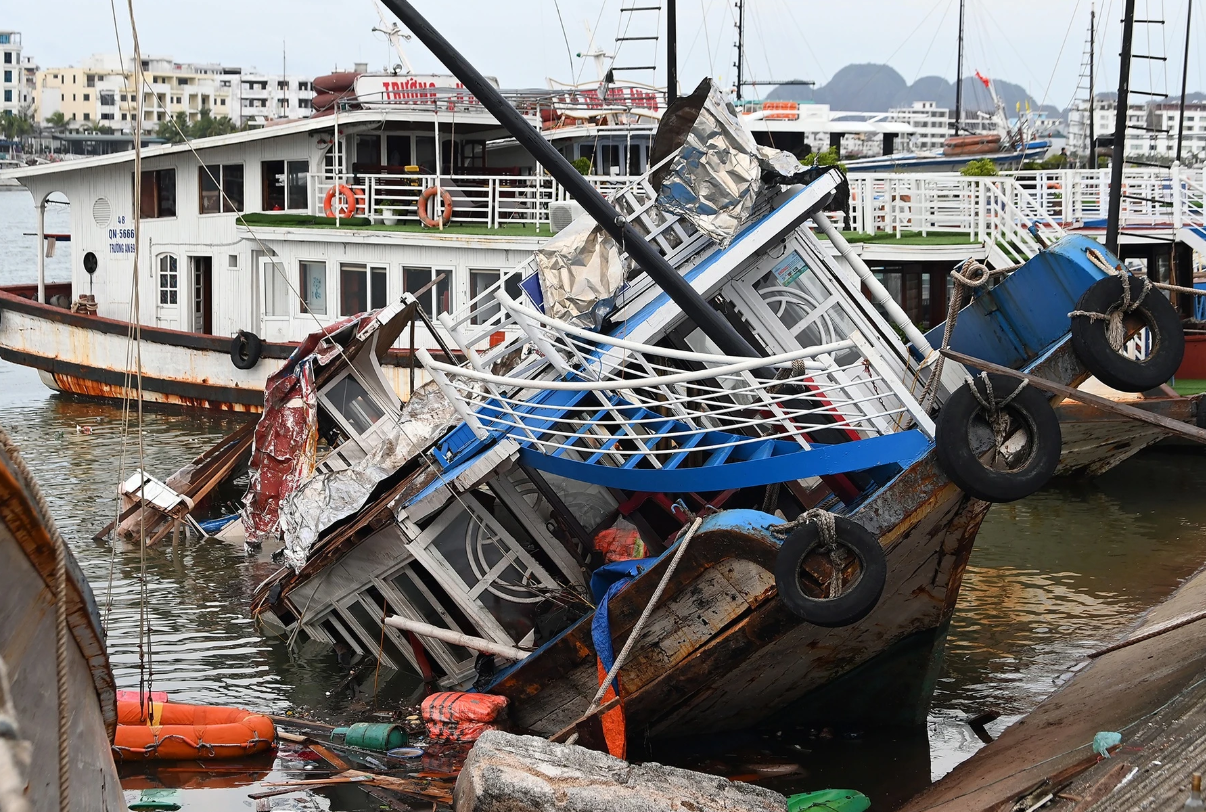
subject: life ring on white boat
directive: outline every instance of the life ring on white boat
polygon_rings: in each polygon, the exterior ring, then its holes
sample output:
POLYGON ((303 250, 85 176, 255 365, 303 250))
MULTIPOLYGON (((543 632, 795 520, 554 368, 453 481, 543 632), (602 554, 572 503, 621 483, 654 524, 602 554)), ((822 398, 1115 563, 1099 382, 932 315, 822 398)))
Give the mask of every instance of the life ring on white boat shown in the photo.
POLYGON ((1048 483, 1059 463, 1062 447, 1062 435, 1058 418, 1048 399, 1039 389, 1007 376, 983 374, 955 391, 943 406, 936 420, 935 446, 938 463, 952 482, 971 497, 991 502, 1011 502, 1032 494, 1048 483))
POLYGON ((420 196, 417 206, 419 218, 424 227, 433 228, 438 226, 438 222, 429 211, 433 200, 439 191, 443 208, 441 219, 443 225, 448 225, 453 215, 453 204, 451 194, 446 189, 438 189, 434 185, 425 189, 420 196))
POLYGON ((1124 303, 1122 277, 1112 276, 1098 280, 1085 291, 1078 301, 1071 322, 1071 343, 1075 354, 1088 370, 1106 385, 1125 392, 1141 392, 1160 387, 1174 376, 1184 356, 1185 340, 1179 315, 1170 301, 1157 290, 1149 289, 1144 278, 1127 275, 1129 297, 1124 303), (1133 359, 1122 354, 1125 344, 1115 347, 1111 339, 1111 322, 1122 318, 1124 326, 1146 327, 1152 344, 1145 358, 1133 359))
POLYGON ((886 557, 878 540, 862 526, 847 518, 830 514, 834 523, 832 540, 827 546, 818 519, 797 525, 784 541, 775 559, 774 574, 779 597, 793 614, 812 624, 825 627, 838 627, 852 624, 869 614, 878 602, 886 583, 887 569, 886 557), (820 580, 818 572, 833 572, 836 565, 846 572, 852 564, 855 568, 852 581, 842 584, 838 595, 830 597, 830 579, 820 580))
POLYGON ((247 370, 254 368, 262 357, 263 342, 257 335, 251 332, 240 330, 232 339, 230 347, 230 354, 233 365, 238 369, 247 370))
POLYGON ((349 218, 355 215, 364 197, 363 191, 344 184, 337 184, 329 189, 324 197, 324 213, 329 217, 349 218))

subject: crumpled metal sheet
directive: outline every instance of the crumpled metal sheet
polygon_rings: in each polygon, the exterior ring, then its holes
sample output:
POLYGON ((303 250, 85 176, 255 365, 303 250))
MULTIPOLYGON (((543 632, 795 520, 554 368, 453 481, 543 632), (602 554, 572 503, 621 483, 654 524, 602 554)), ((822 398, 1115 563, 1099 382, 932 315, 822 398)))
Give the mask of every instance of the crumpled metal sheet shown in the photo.
POLYGON ((624 283, 627 271, 626 263, 621 257, 618 244, 590 216, 582 216, 536 251, 536 259, 543 296, 545 313, 552 318, 566 321, 589 315, 597 302, 614 297, 624 283))
POLYGON ((314 473, 317 461, 317 400, 315 386, 315 366, 327 364, 339 355, 341 349, 329 336, 354 323, 358 332, 372 323, 375 313, 360 317, 353 317, 311 334, 297 347, 283 367, 267 379, 265 393, 265 408, 255 430, 249 466, 249 486, 243 501, 242 520, 248 544, 257 546, 278 534, 279 506, 283 498, 294 491, 314 473))
POLYGON ((321 473, 311 477, 280 501, 279 522, 285 543, 284 560, 295 571, 301 570, 323 531, 362 508, 380 482, 397 471, 450 426, 459 421, 455 411, 432 381, 415 390, 396 423, 391 420, 380 440, 369 451, 368 455, 346 470, 321 473))
POLYGON ((803 167, 791 153, 759 146, 733 106, 712 80, 706 80, 691 96, 682 99, 683 109, 667 112, 665 135, 660 127, 658 136, 664 143, 655 145, 655 158, 670 152, 676 145, 665 140, 677 141, 695 108, 699 110, 669 168, 656 174, 659 181, 657 205, 664 211, 682 216, 721 245, 727 245, 753 213, 756 203, 768 189, 762 178, 768 172, 790 178, 803 167))

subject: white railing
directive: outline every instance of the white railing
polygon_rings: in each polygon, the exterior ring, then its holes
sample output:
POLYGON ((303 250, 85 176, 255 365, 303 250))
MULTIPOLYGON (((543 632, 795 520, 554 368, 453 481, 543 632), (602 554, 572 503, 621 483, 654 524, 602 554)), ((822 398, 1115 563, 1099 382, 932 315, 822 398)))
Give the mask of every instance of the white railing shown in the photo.
MULTIPOLYGON (((426 189, 437 186, 449 195, 453 208, 452 223, 492 228, 510 225, 540 225, 549 223, 549 204, 570 199, 564 189, 547 175, 520 176, 387 174, 353 175, 338 177, 317 173, 309 175, 310 200, 309 214, 324 215, 326 196, 337 184, 351 188, 355 201, 354 217, 367 218, 374 224, 420 224, 418 202, 426 189)), ((634 179, 616 176, 588 176, 588 181, 607 196, 631 183, 634 179)), ((427 204, 429 217, 435 218, 437 204, 433 201, 427 204)))
POLYGON ((808 450, 817 431, 836 431, 842 440, 855 440, 890 434, 914 424, 931 438, 934 424, 872 346, 857 331, 844 340, 765 358, 740 358, 669 349, 614 338, 549 318, 499 293, 496 304, 522 329, 524 345, 515 369, 494 371, 470 350, 464 367, 442 363, 420 350, 418 358, 470 428, 482 439, 496 431, 551 455, 574 454, 581 461, 621 467, 637 466, 639 456, 651 467, 678 466, 687 452, 724 453, 769 440, 791 441, 808 450), (545 402, 550 390, 581 393, 569 402, 545 402), (756 369, 776 369, 774 380, 753 374, 756 369))

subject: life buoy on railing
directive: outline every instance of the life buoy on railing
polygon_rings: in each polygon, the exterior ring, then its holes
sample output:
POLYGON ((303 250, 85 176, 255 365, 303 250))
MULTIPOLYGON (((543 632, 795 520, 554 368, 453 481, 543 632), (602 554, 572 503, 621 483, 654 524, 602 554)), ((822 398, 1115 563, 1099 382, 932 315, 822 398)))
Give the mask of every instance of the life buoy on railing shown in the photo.
POLYGON ((433 228, 438 226, 437 220, 428 212, 436 193, 440 192, 443 209, 441 220, 443 225, 447 225, 451 221, 453 213, 453 204, 451 196, 448 191, 431 185, 423 191, 418 201, 418 216, 424 227, 433 228))
POLYGON ((354 216, 364 198, 363 191, 354 189, 344 184, 337 184, 329 189, 324 198, 324 209, 326 216, 331 217, 347 218, 354 216))

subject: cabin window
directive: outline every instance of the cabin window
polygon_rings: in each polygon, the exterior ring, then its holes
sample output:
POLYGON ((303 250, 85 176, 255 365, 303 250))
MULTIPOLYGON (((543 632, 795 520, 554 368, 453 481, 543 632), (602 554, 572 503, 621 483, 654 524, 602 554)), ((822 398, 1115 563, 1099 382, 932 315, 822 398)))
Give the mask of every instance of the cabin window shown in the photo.
POLYGON ((607 144, 599 146, 598 156, 596 162, 596 173, 607 175, 612 174, 613 170, 618 174, 622 166, 620 158, 621 145, 617 144, 607 144))
POLYGON ((403 167, 411 165, 411 136, 390 135, 386 137, 386 163, 393 167, 403 167))
POLYGON ((244 167, 240 163, 230 165, 204 165, 199 168, 200 214, 242 212, 244 207, 244 167))
POLYGON ((349 316, 385 307, 387 303, 388 275, 387 267, 381 266, 369 266, 359 263, 342 263, 340 267, 340 315, 349 316))
POLYGON ((326 263, 321 261, 300 261, 301 312, 319 315, 327 315, 326 263))
POLYGON ((309 166, 307 160, 287 161, 264 161, 261 166, 262 188, 262 207, 263 211, 304 210, 308 208, 308 174, 309 166))
POLYGON ((176 170, 172 169, 151 170, 142 172, 141 197, 139 205, 140 216, 144 219, 171 217, 176 217, 176 170))
POLYGON ((461 147, 461 168, 484 168, 486 165, 486 145, 484 141, 464 141, 461 147))
POLYGON ((176 256, 168 254, 159 256, 158 266, 159 270, 158 275, 159 305, 174 305, 178 304, 179 285, 178 260, 176 256))
MULTIPOLYGON (((485 294, 493 286, 497 284, 502 276, 502 271, 498 269, 470 269, 470 296, 472 300, 476 300, 485 294)), ((488 322, 499 312, 499 306, 493 302, 489 304, 482 302, 476 309, 472 317, 472 324, 480 324, 488 322)), ((521 280, 519 273, 512 273, 507 276, 504 288, 507 295, 514 299, 518 299, 521 291, 520 284, 521 280)))
POLYGON ((432 174, 435 172, 436 164, 436 157, 435 138, 431 136, 419 136, 415 138, 415 164, 421 167, 425 173, 432 174))
POLYGON ((416 298, 430 316, 440 313, 448 313, 452 310, 451 285, 452 269, 435 269, 427 267, 405 267, 403 271, 405 291, 415 295, 443 272, 444 278, 416 298))
POLYGON ((355 139, 355 163, 361 167, 361 171, 368 170, 375 170, 381 164, 381 137, 377 135, 357 135, 355 139))
POLYGON ((362 435, 386 415, 384 411, 355 376, 350 372, 325 391, 324 396, 348 423, 358 435, 362 435))
POLYGON ((637 144, 630 144, 628 148, 628 175, 633 176, 639 176, 643 174, 643 165, 641 159, 641 145, 637 144))

